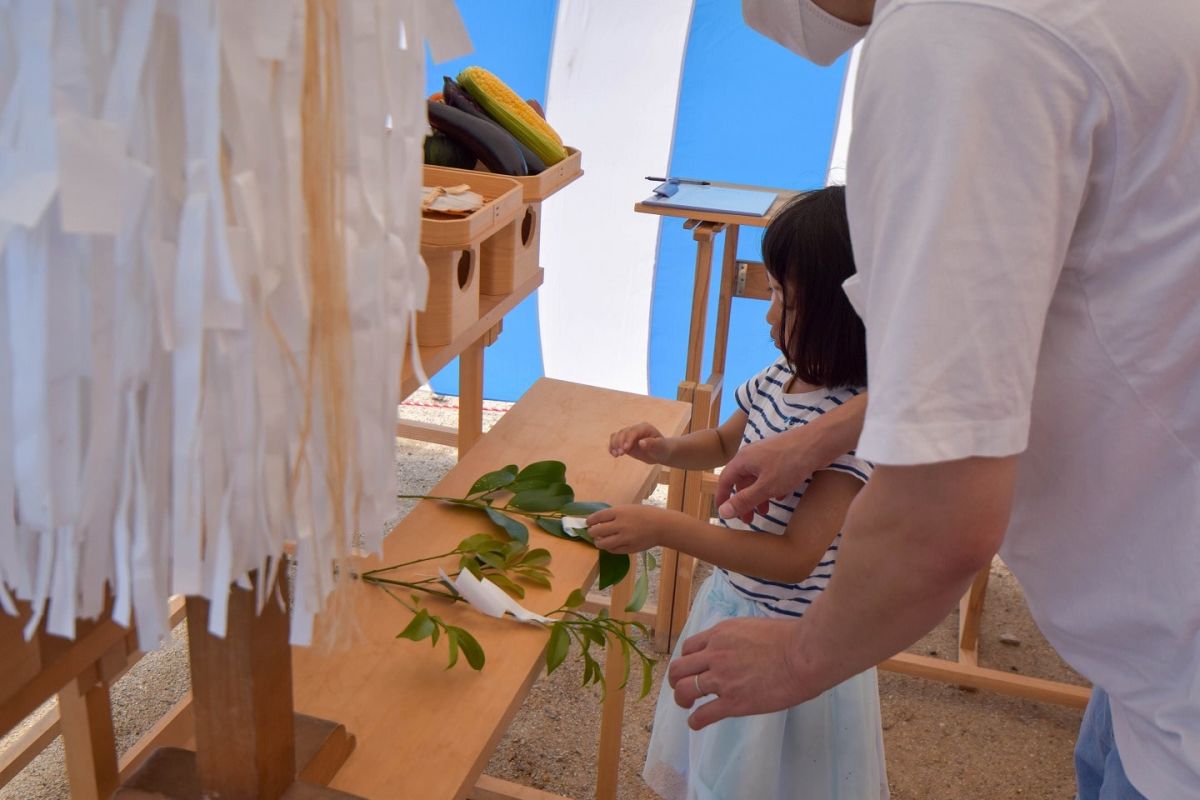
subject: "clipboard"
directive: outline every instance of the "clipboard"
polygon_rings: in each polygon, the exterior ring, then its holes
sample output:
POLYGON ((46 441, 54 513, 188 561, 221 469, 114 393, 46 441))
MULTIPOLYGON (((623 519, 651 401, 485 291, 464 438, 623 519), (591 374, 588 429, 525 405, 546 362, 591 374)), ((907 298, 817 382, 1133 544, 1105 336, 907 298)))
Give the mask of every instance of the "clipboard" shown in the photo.
POLYGON ((777 192, 735 188, 691 182, 669 180, 656 187, 653 194, 642 202, 646 205, 697 211, 707 211, 754 217, 763 217, 778 197, 777 192))

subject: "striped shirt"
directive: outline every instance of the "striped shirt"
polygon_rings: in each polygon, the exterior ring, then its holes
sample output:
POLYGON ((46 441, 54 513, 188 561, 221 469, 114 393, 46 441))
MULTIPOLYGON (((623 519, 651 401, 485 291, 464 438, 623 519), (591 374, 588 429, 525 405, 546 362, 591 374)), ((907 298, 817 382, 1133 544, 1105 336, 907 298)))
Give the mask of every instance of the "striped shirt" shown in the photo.
MULTIPOLYGON (((741 446, 773 436, 795 426, 804 425, 862 392, 862 388, 823 389, 800 393, 785 393, 784 389, 795 375, 783 356, 737 389, 735 399, 748 418, 741 446)), ((767 580, 721 569, 734 588, 769 612, 780 616, 799 617, 826 586, 832 574, 842 536, 839 532, 809 576, 799 583, 787 583, 767 580)), ((762 534, 783 535, 803 492, 811 482, 811 478, 784 500, 772 499, 765 515, 756 512, 749 526, 737 519, 721 519, 719 523, 733 529, 762 534)), ((851 451, 832 462, 826 469, 843 471, 867 481, 874 466, 851 451)))

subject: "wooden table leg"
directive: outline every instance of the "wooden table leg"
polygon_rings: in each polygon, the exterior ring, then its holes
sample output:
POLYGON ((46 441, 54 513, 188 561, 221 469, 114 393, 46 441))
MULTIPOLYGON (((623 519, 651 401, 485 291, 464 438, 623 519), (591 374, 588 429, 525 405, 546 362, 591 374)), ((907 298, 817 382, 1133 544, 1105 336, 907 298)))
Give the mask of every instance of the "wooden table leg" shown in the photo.
POLYGON ((108 687, 102 683, 81 677, 58 692, 58 709, 71 797, 80 800, 100 800, 110 797, 118 785, 118 766, 108 687))
POLYGON ((959 613, 959 662, 973 666, 978 666, 978 643, 980 623, 990 572, 990 565, 980 570, 976 575, 968 591, 960 600, 959 613))
POLYGON ((484 340, 480 339, 469 346, 459 355, 459 376, 458 453, 459 459, 482 437, 482 420, 484 361, 484 340))
MULTIPOLYGON (((596 800, 615 800, 617 795, 620 753, 626 689, 621 686, 624 676, 624 662, 619 644, 610 636, 606 651, 605 678, 606 689, 602 709, 597 775, 596 800)), ((627 619, 630 615, 625 609, 631 597, 639 560, 632 558, 631 568, 626 578, 612 588, 610 615, 615 619, 627 619)))

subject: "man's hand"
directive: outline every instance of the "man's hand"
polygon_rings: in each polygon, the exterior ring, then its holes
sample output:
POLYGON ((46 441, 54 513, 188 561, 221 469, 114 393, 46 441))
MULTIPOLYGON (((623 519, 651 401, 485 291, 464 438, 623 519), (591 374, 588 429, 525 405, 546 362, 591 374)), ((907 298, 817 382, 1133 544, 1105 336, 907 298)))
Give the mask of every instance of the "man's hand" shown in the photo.
POLYGON ((816 470, 827 465, 829 461, 813 461, 811 449, 806 445, 808 426, 802 426, 742 447, 720 474, 716 497, 720 516, 726 519, 736 517, 747 523, 751 521, 754 512, 765 513, 772 497, 781 499, 792 493, 816 470))
POLYGON ((714 694, 716 699, 704 704, 689 717, 689 727, 697 730, 726 717, 772 712, 793 706, 815 696, 807 692, 801 669, 790 662, 797 649, 793 641, 803 623, 792 620, 740 618, 725 621, 686 640, 680 655, 669 664, 668 676, 677 704, 690 709, 698 698, 714 694))
POLYGON ((715 498, 722 518, 741 518, 750 523, 755 510, 766 512, 769 499, 786 497, 804 482, 810 475, 856 447, 861 431, 867 403, 867 394, 863 393, 806 425, 799 426, 741 448, 721 472, 715 498))
POLYGON ((669 445, 665 437, 653 425, 643 422, 625 428, 611 435, 609 448, 610 454, 616 457, 627 455, 648 464, 659 464, 669 457, 669 445))
POLYGON ((615 553, 638 553, 661 544, 663 529, 673 524, 687 523, 692 520, 677 512, 652 506, 638 505, 620 505, 595 512, 587 518, 588 532, 598 548, 615 553), (682 521, 672 517, 685 517, 682 521))

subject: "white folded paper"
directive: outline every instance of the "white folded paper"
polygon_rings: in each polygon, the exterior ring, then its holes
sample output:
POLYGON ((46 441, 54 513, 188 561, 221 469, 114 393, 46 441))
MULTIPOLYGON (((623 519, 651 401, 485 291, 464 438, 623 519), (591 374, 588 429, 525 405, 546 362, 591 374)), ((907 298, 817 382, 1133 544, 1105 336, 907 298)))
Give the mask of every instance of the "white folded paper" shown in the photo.
POLYGON ((499 587, 485 578, 481 580, 466 570, 462 570, 455 579, 451 580, 444 571, 438 570, 444 583, 452 587, 475 609, 486 615, 499 618, 508 614, 520 621, 530 623, 551 623, 551 619, 527 610, 499 587))

